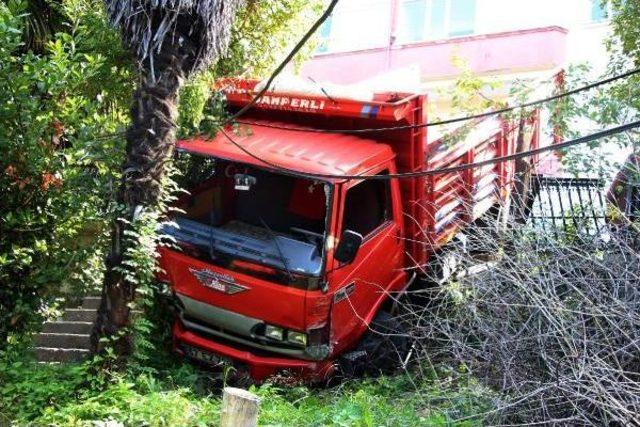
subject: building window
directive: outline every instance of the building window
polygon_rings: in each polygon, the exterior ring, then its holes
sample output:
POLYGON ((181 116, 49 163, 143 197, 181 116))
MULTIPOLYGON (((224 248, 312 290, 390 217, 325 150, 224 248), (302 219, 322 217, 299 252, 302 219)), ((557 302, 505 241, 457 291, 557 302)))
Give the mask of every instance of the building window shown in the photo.
POLYGON ((450 3, 448 35, 452 37, 469 35, 474 33, 475 15, 475 0, 451 0, 450 3))
POLYGON ((401 3, 399 33, 399 42, 413 42, 423 40, 443 39, 473 34, 475 29, 476 0, 405 0, 401 3))
POLYGON ((329 44, 330 40, 332 19, 332 15, 330 15, 323 23, 319 29, 318 32, 319 43, 316 49, 316 53, 323 53, 328 51, 329 44))
POLYGON ((339 2, 329 19, 323 23, 318 32, 319 42, 316 52, 322 53, 346 52, 364 49, 368 49, 386 46, 389 41, 391 0, 348 0, 350 1, 339 2))
POLYGON ((611 2, 604 0, 591 0, 591 22, 600 22, 608 20, 611 15, 611 2))
POLYGON ((402 5, 401 31, 403 32, 403 41, 418 41, 423 39, 426 15, 426 0, 411 0, 409 1, 404 1, 402 5))

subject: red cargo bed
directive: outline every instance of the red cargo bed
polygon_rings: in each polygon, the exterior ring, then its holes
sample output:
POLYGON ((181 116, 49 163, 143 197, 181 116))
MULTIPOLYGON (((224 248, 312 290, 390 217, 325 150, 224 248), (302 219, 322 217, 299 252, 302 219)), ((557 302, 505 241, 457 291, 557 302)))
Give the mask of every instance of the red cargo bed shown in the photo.
MULTIPOLYGON (((268 91, 239 121, 245 123, 268 122, 295 128, 303 127, 329 130, 374 129, 409 126, 405 129, 375 131, 354 135, 389 145, 396 155, 398 172, 403 173, 442 169, 499 157, 514 153, 518 144, 516 124, 494 117, 470 123, 458 139, 455 135, 428 142, 427 113, 428 95, 387 92, 374 94, 370 102, 317 94, 268 91)), ((457 172, 437 174, 400 181, 405 219, 408 265, 425 264, 431 253, 447 242, 464 226, 482 215, 495 204, 505 201, 510 194, 514 173, 513 161, 457 172)), ((257 80, 226 79, 217 83, 226 95, 230 109, 234 112, 246 105, 256 95, 257 80)), ((530 139, 529 148, 537 147, 539 134, 537 116, 525 122, 530 132, 521 133, 522 137, 530 139)), ((327 139, 337 138, 334 133, 319 134, 327 139)), ((309 138, 317 139, 319 135, 309 131, 309 138)), ((290 131, 280 128, 283 133, 290 131)))

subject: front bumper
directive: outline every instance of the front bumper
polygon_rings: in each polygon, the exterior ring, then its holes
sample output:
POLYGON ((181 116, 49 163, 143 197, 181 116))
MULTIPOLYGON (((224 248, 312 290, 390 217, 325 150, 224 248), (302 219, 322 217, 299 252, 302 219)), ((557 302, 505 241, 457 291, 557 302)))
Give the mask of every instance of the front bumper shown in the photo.
POLYGON ((316 361, 302 360, 282 357, 261 355, 255 353, 250 350, 245 350, 215 341, 208 337, 206 338, 184 328, 180 321, 176 320, 173 329, 174 350, 183 355, 185 354, 181 347, 183 343, 204 351, 213 353, 223 358, 230 359, 236 363, 247 368, 251 377, 257 381, 262 381, 280 372, 289 372, 306 381, 321 381, 331 376, 334 370, 333 360, 316 361))

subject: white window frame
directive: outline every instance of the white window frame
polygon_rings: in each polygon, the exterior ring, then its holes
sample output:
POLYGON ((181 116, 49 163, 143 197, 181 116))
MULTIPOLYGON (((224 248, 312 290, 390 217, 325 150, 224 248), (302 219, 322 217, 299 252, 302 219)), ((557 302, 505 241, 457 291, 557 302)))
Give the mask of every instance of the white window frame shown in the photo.
POLYGON ((391 24, 390 16, 387 14, 387 10, 391 10, 391 5, 394 0, 360 0, 356 2, 350 2, 345 0, 344 3, 339 3, 334 10, 331 16, 328 33, 327 37, 318 37, 319 46, 314 53, 318 56, 328 54, 347 52, 351 52, 386 47, 388 43, 391 24), (375 40, 372 44, 362 43, 350 44, 348 41, 361 35, 362 34, 350 34, 346 36, 343 33, 345 22, 356 19, 360 19, 363 10, 368 11, 374 10, 379 12, 378 18, 384 21, 383 25, 387 26, 384 30, 380 32, 373 30, 375 36, 379 36, 379 40, 367 33, 361 36, 368 40, 375 40), (379 35, 383 32, 384 36, 379 35))
MULTIPOLYGON (((422 37, 417 40, 413 40, 403 37, 400 38, 399 42, 404 44, 409 43, 417 43, 423 41, 428 41, 459 38, 471 36, 476 34, 476 17, 474 14, 473 23, 473 30, 469 34, 459 35, 451 35, 451 20, 452 4, 453 0, 445 0, 445 4, 443 34, 439 35, 431 35, 428 30, 433 16, 434 0, 424 0, 426 3, 424 21, 424 26, 422 29, 422 37)), ((403 0, 401 7, 403 7, 405 3, 408 3, 412 0, 403 0)), ((477 0, 474 0, 476 3, 475 13, 477 14, 477 0)), ((402 21, 399 25, 403 25, 402 21)))

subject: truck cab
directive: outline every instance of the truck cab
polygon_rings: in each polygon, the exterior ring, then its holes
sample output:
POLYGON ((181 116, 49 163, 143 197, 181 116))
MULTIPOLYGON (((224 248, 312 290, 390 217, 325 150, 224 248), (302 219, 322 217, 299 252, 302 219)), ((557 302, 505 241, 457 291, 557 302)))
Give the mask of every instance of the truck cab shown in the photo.
MULTIPOLYGON (((254 112, 241 123, 211 138, 194 138, 178 142, 178 151, 214 159, 209 176, 177 202, 178 213, 162 228, 176 243, 160 249, 163 278, 171 284, 178 312, 173 331, 176 352, 213 366, 225 360, 248 371, 256 381, 286 371, 310 380, 322 380, 333 374, 338 358, 358 350, 371 324, 388 302, 390 295, 403 291, 433 251, 480 213, 504 199, 506 193, 499 187, 510 171, 497 164, 482 174, 467 174, 435 180, 421 177, 402 182, 386 176, 472 160, 476 153, 506 154, 510 148, 502 122, 456 145, 429 144, 424 126, 357 136, 333 131, 345 127, 425 124, 425 96, 388 94, 383 101, 328 100, 320 96, 270 93, 260 99, 254 112), (463 201, 475 200, 471 213, 463 201)), ((239 108, 251 99, 256 82, 238 81, 227 94, 230 106, 239 108)))

